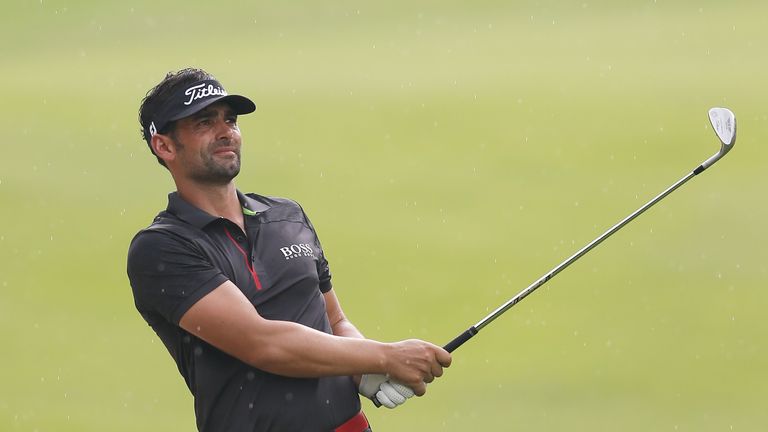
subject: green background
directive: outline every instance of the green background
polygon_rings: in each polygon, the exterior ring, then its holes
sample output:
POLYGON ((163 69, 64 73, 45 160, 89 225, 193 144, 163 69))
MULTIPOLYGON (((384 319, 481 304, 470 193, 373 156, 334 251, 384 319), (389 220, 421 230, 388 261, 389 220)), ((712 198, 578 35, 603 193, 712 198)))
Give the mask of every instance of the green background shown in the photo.
POLYGON ((717 151, 719 144, 705 115, 711 106, 728 106, 738 115, 740 137, 734 152, 594 250, 454 353, 454 365, 419 398, 392 412, 363 403, 377 431, 523 430, 528 431, 759 431, 768 428, 766 363, 768 359, 766 216, 766 58, 768 5, 761 1, 584 1, 192 2, 11 1, 4 3, 0 26, 0 124, 4 136, 0 164, 0 431, 194 431, 191 397, 163 346, 135 310, 124 267, 128 242, 164 205, 174 185, 140 139, 136 112, 142 96, 170 70, 197 65, 216 75, 230 91, 249 95, 259 106, 257 113, 239 119, 245 141, 239 189, 294 198, 305 206, 320 234, 334 273, 335 288, 348 315, 367 336, 388 341, 417 337, 444 344, 717 151))

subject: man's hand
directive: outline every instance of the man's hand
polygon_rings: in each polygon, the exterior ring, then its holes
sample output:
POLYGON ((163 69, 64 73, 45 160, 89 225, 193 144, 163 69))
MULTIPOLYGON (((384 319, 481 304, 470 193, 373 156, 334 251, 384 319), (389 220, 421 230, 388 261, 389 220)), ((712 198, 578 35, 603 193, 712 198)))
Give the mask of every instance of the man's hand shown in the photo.
POLYGON ((361 377, 359 388, 360 393, 374 401, 377 405, 381 404, 390 408, 395 408, 414 395, 422 396, 426 391, 426 384, 431 382, 437 377, 442 376, 444 367, 448 367, 451 362, 451 355, 442 348, 427 342, 416 340, 408 340, 389 344, 385 361, 384 362, 386 374, 366 374, 361 377))
POLYGON ((396 382, 389 380, 385 375, 375 374, 366 374, 361 377, 359 389, 360 393, 381 405, 391 409, 403 404, 408 399, 414 395, 413 390, 408 387, 396 382))
POLYGON ((443 375, 443 368, 451 365, 451 355, 441 347, 424 341, 412 339, 389 344, 389 351, 385 360, 385 368, 387 377, 393 382, 399 383, 411 389, 418 397, 426 393, 426 384, 443 375))
POLYGON ((380 385, 387 381, 387 377, 385 375, 377 374, 366 374, 361 376, 359 387, 359 393, 371 399, 380 391, 380 385))
POLYGON ((401 384, 391 381, 383 382, 380 387, 381 390, 376 394, 376 399, 384 406, 388 408, 393 409, 402 404, 408 399, 414 395, 413 390, 401 384))

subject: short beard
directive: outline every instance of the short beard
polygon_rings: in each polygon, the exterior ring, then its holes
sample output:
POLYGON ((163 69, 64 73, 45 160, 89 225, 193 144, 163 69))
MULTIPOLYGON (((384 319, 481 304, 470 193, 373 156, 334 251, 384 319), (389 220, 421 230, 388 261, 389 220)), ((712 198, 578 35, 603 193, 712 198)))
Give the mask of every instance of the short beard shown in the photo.
MULTIPOLYGON (((190 172, 190 178, 202 184, 217 185, 224 185, 228 184, 239 174, 241 166, 240 153, 236 152, 236 158, 223 164, 217 163, 212 156, 212 152, 207 151, 218 147, 217 143, 213 143, 200 150, 200 156, 203 163, 203 168, 190 172)), ((177 148, 181 151, 185 151, 185 145, 172 134, 172 138, 177 148)))

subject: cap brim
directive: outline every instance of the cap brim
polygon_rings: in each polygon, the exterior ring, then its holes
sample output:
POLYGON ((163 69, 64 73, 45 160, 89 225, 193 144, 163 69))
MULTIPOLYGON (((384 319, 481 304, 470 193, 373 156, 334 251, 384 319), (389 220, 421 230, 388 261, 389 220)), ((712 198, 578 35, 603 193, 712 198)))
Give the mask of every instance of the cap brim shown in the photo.
POLYGON ((167 120, 170 121, 175 121, 194 114, 200 111, 210 105, 217 102, 224 102, 229 104, 233 109, 235 114, 239 115, 253 113, 256 109, 255 103, 248 98, 240 95, 224 95, 226 96, 212 97, 208 98, 203 102, 198 103, 180 112, 175 116, 167 120))

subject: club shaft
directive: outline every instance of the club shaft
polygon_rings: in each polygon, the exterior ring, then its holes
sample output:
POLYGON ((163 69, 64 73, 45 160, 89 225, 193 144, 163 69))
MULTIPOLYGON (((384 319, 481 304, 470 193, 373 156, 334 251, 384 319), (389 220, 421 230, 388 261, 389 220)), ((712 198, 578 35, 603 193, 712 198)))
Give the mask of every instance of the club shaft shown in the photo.
POLYGON ((619 222, 571 256, 544 275, 522 291, 503 304, 480 321, 450 342, 444 347, 447 351, 452 352, 476 334, 484 327, 493 321, 513 306, 521 301, 538 288, 543 285, 564 269, 587 253, 613 234, 658 202, 674 191, 703 170, 702 165, 672 185, 641 207, 619 222))

